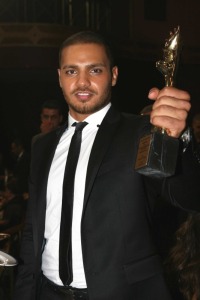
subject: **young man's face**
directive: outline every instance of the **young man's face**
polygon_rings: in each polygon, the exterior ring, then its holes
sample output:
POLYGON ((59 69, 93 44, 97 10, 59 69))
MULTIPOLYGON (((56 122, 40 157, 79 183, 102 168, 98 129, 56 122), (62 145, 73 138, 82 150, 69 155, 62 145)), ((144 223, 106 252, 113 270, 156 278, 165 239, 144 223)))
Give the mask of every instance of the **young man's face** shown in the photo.
POLYGON ((59 111, 58 109, 49 108, 45 108, 42 110, 41 117, 41 132, 47 133, 54 129, 58 127, 62 121, 62 116, 59 111))
POLYGON ((91 114, 97 111, 109 103, 111 94, 111 87, 116 84, 118 73, 117 67, 114 67, 111 71, 109 61, 103 46, 96 44, 76 44, 63 49, 61 59, 60 68, 58 71, 60 85, 63 91, 64 96, 69 108, 70 113, 76 120, 81 121, 91 114))

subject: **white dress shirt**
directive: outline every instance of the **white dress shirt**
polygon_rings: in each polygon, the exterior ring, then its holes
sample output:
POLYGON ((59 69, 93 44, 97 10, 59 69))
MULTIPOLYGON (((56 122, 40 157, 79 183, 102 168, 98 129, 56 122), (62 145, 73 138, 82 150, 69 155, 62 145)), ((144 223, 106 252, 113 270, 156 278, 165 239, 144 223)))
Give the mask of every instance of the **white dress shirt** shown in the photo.
MULTIPOLYGON (((72 124, 76 121, 69 114, 68 121, 68 128, 63 134, 58 144, 52 163, 49 174, 47 189, 47 203, 45 225, 45 236, 46 242, 42 257, 42 269, 45 276, 58 285, 63 285, 59 275, 59 244, 60 224, 62 200, 62 186, 66 161, 69 147, 75 128, 72 124)), ((85 182, 88 163, 92 146, 99 127, 102 121, 111 105, 110 103, 99 111, 87 117, 84 121, 88 122, 88 125, 84 127, 82 134, 82 141, 80 153, 75 176, 74 189, 74 200, 72 226, 72 255, 73 279, 72 286, 78 288, 87 288, 83 264, 81 238, 81 221, 83 204, 85 189, 85 182)))

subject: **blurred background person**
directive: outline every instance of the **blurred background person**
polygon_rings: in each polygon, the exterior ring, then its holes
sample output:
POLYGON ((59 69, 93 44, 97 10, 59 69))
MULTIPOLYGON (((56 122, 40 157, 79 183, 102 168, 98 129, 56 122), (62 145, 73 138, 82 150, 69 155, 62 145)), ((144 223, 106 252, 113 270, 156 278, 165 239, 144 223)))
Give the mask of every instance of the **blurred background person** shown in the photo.
POLYGON ((63 116, 61 107, 60 103, 56 100, 52 99, 45 101, 42 106, 41 113, 40 118, 41 116, 40 133, 36 135, 32 138, 32 143, 33 143, 41 136, 59 127, 61 124, 63 120, 63 116))
POLYGON ((0 191, 4 190, 5 184, 5 177, 6 169, 4 159, 2 152, 0 152, 0 191))
POLYGON ((10 148, 11 146, 11 152, 12 158, 13 160, 11 169, 12 175, 16 180, 18 187, 19 192, 26 200, 28 197, 28 183, 29 175, 30 161, 30 157, 29 153, 25 148, 23 141, 19 138, 14 138, 11 143, 10 148))
POLYGON ((174 299, 195 300, 200 300, 200 213, 194 212, 189 214, 186 220, 180 226, 176 233, 175 237, 175 241, 174 245, 171 250, 166 265, 167 274, 169 283, 174 294, 174 299))
POLYGON ((21 223, 24 217, 26 208, 25 202, 19 191, 17 181, 15 177, 10 177, 8 180, 6 188, 3 194, 3 197, 1 205, 2 217, 0 221, 0 231, 4 231, 4 230, 21 223))

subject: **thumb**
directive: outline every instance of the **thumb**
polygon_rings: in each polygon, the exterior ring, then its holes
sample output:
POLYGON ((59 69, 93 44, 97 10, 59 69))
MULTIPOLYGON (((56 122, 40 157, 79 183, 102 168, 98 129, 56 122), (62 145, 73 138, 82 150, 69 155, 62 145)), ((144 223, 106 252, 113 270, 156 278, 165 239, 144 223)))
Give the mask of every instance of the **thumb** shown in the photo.
POLYGON ((156 98, 157 98, 159 93, 159 89, 157 88, 153 88, 149 91, 148 98, 152 100, 156 100, 156 98))

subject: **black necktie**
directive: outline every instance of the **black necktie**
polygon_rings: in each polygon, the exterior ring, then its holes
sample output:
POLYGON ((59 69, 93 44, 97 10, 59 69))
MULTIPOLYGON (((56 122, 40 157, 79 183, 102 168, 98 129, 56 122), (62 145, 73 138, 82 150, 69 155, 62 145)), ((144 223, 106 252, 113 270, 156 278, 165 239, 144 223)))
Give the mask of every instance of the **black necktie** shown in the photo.
POLYGON ((72 269, 72 260, 71 237, 72 215, 73 209, 74 187, 74 179, 81 146, 82 135, 82 131, 84 127, 89 123, 86 122, 75 123, 76 126, 74 134, 72 137, 67 158, 63 182, 63 188, 62 207, 61 214, 60 233, 59 256, 59 272, 60 278, 64 285, 68 285, 72 282, 73 278, 72 269))

